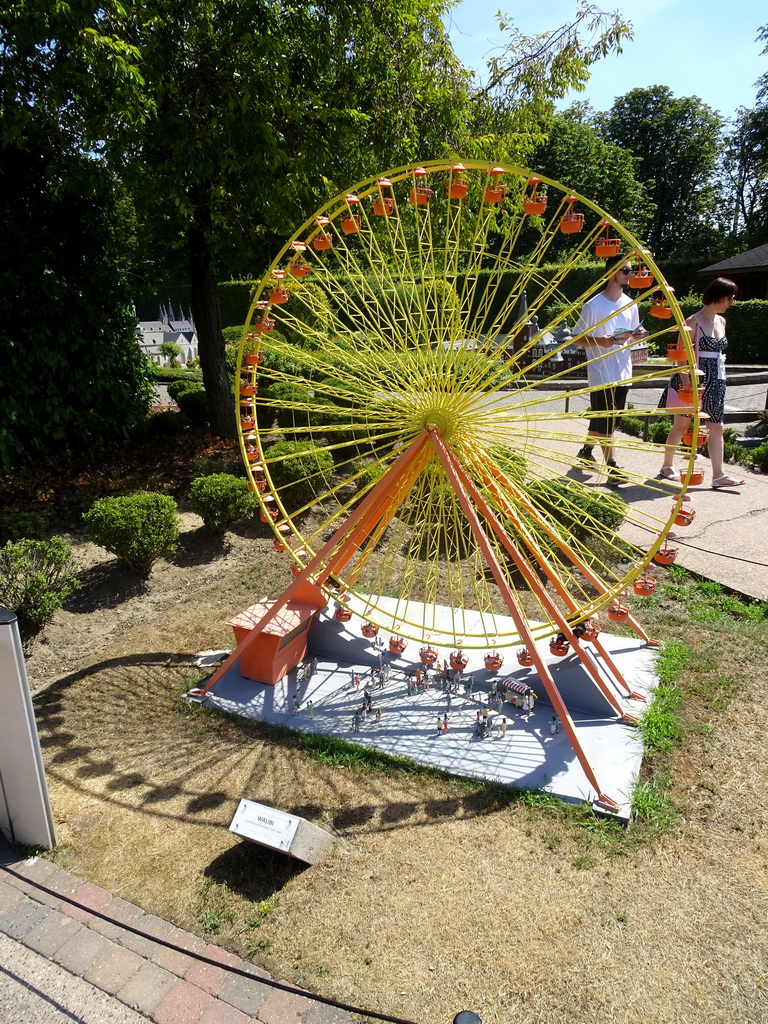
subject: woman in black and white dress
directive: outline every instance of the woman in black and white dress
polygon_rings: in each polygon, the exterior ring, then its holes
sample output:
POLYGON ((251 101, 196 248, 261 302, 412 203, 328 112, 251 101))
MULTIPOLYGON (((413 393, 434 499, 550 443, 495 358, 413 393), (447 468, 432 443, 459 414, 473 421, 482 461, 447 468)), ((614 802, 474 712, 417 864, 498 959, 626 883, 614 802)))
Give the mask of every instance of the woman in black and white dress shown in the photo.
MULTIPOLYGON (((702 296, 702 309, 687 319, 686 323, 692 330, 692 338, 698 349, 698 364, 703 373, 704 390, 701 401, 701 411, 707 414, 708 438, 708 450, 712 471, 712 485, 713 489, 734 488, 743 485, 745 481, 724 472, 723 420, 726 390, 725 353, 727 348, 726 323, 723 314, 730 308, 737 294, 737 286, 728 278, 718 278, 708 285, 702 296)), ((680 474, 672 461, 689 421, 685 415, 675 415, 672 428, 666 441, 664 462, 659 474, 666 479, 680 481, 680 474)), ((676 390, 680 385, 680 375, 675 375, 669 385, 676 390)))

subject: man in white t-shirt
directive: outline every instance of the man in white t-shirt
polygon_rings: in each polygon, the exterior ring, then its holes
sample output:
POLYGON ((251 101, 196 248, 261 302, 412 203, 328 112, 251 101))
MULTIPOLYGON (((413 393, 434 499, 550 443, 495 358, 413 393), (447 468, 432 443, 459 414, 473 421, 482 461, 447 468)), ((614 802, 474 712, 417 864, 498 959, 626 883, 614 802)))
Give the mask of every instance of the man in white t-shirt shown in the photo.
POLYGON ((637 304, 624 292, 632 269, 628 257, 619 255, 606 260, 605 271, 613 271, 604 289, 584 304, 574 331, 585 344, 587 355, 587 370, 593 416, 590 420, 586 442, 576 455, 579 459, 595 462, 592 450, 597 443, 601 446, 608 473, 608 484, 616 486, 625 479, 613 456, 612 438, 617 417, 625 408, 632 372, 631 352, 629 346, 633 340, 643 338, 647 332, 640 326, 637 304))

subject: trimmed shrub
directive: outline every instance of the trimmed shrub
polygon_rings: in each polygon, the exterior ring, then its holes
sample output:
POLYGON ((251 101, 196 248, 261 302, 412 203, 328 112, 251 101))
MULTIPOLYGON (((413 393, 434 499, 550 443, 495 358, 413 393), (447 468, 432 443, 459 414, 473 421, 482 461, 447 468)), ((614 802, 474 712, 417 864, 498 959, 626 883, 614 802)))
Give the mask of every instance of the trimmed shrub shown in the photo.
POLYGON ((171 497, 149 492, 117 497, 107 497, 97 500, 83 518, 86 535, 95 543, 117 557, 119 561, 132 571, 142 576, 148 576, 154 563, 161 555, 173 553, 176 549, 179 532, 179 524, 176 514, 176 504, 171 497))
POLYGON ((488 454, 495 465, 506 475, 516 483, 520 483, 524 480, 527 469, 526 459, 521 455, 504 446, 495 444, 488 447, 488 454))
POLYGON ((163 383, 179 381, 185 381, 198 382, 202 381, 202 371, 198 368, 191 369, 189 363, 187 368, 176 368, 162 367, 151 361, 148 361, 148 371, 150 378, 157 382, 163 383))
POLYGON ((642 419, 628 415, 623 415, 619 421, 619 429, 624 433, 636 437, 642 437, 644 431, 645 423, 642 419))
POLYGON ((756 448, 752 450, 751 455, 752 462, 755 467, 763 472, 768 472, 768 440, 756 448))
POLYGON ((270 431, 274 423, 276 412, 275 407, 271 404, 272 398, 271 385, 266 386, 260 386, 254 401, 254 407, 255 415, 259 430, 264 431, 270 431))
POLYGON ((208 423, 210 415, 206 392, 201 386, 197 385, 192 389, 185 390, 178 396, 177 403, 180 409, 195 426, 202 426, 208 423))
POLYGON ((169 396, 173 402, 177 403, 180 395, 191 390, 202 390, 202 385, 197 381, 189 379, 181 379, 168 383, 167 388, 169 396))
MULTIPOLYGON (((356 503, 363 499, 384 474, 387 468, 384 464, 376 464, 365 467, 361 474, 355 481, 355 490, 354 497, 356 503)), ((355 467, 355 470, 360 469, 361 463, 355 467)))
POLYGON ((333 467, 332 455, 308 441, 283 441, 270 446, 265 451, 265 458, 271 478, 286 503, 298 507, 310 503, 314 496, 326 490, 329 486, 333 467))
POLYGON ((0 551, 0 604, 13 610, 17 616, 23 632, 32 633, 39 631, 61 607, 64 601, 80 584, 76 577, 77 566, 73 558, 70 546, 63 538, 56 536, 47 541, 25 539, 7 543, 0 551))
POLYGON ((542 480, 533 482, 528 489, 531 499, 546 517, 559 523, 568 533, 580 539, 590 536, 602 536, 607 531, 616 531, 627 515, 627 506, 617 495, 601 493, 576 481, 563 479, 550 481, 542 480))
POLYGON ((661 416, 649 425, 649 437, 652 442, 656 444, 664 444, 672 427, 672 418, 665 416, 661 416))
POLYGON ((203 520, 205 527, 215 533, 224 533, 233 523, 252 516, 258 505, 258 498, 250 491, 247 480, 224 473, 196 477, 191 483, 188 495, 188 500, 191 507, 203 520))
POLYGON ((16 508, 8 508, 0 520, 0 543, 25 539, 43 539, 48 523, 48 518, 44 513, 37 511, 28 511, 16 508))

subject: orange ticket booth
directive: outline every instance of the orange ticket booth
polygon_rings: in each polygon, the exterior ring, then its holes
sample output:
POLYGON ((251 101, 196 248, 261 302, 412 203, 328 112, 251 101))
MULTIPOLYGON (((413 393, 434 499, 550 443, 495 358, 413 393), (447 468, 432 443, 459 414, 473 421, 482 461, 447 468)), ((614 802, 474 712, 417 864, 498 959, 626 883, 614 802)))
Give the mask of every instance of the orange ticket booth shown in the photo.
MULTIPOLYGON (((299 664, 306 656, 309 630, 315 614, 325 606, 327 601, 321 590, 313 584, 306 582, 296 595, 297 599, 288 602, 263 629, 259 630, 240 655, 240 673, 245 678, 269 685, 274 685, 288 672, 299 664)), ((227 622, 233 628, 237 645, 247 638, 268 612, 281 599, 265 597, 227 622)))

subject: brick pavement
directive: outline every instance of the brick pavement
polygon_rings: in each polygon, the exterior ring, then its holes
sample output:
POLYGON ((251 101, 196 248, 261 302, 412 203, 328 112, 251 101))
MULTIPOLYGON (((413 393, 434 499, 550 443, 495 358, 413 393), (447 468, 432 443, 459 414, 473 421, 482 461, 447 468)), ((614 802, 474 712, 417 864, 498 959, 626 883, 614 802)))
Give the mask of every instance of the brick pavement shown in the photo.
POLYGON ((95 885, 84 882, 44 859, 19 860, 8 846, 0 842, 0 932, 60 966, 116 1000, 159 1024, 351 1024, 351 1015, 298 992, 281 990, 268 984, 269 974, 247 961, 182 930, 95 885), (82 906, 69 904, 59 896, 68 896, 82 906), (171 949, 157 941, 162 939, 178 948, 171 949), (140 930, 141 936, 127 930, 125 925, 140 930), (54 895, 41 891, 36 885, 46 886, 54 895), (215 962, 206 964, 199 956, 215 962), (104 914, 107 921, 92 912, 104 914))

